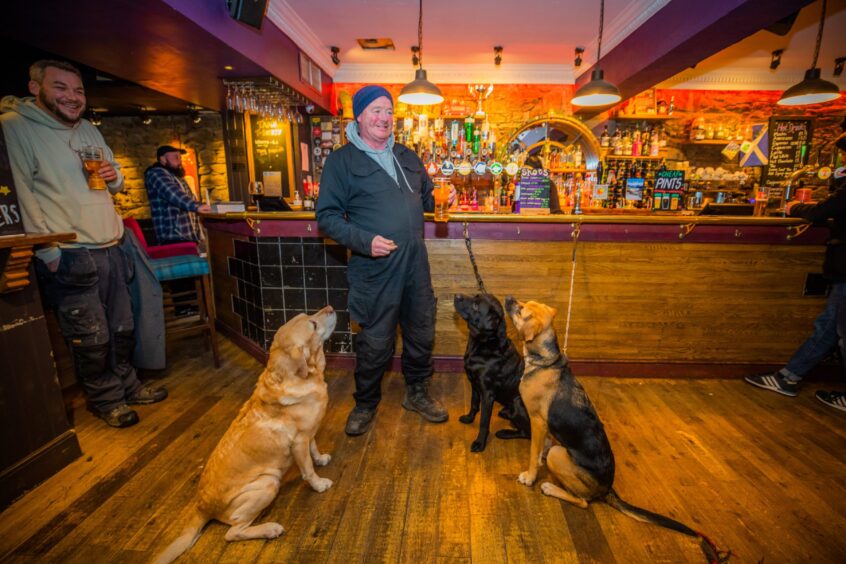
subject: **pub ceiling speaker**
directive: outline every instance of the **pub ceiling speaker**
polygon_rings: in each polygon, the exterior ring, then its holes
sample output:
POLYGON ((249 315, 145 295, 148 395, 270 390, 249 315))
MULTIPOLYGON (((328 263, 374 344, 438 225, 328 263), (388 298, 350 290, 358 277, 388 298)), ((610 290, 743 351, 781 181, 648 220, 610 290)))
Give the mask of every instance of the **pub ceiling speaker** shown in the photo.
POLYGON ((267 9, 268 0, 226 0, 227 7, 231 17, 236 20, 261 30, 262 23, 267 9))

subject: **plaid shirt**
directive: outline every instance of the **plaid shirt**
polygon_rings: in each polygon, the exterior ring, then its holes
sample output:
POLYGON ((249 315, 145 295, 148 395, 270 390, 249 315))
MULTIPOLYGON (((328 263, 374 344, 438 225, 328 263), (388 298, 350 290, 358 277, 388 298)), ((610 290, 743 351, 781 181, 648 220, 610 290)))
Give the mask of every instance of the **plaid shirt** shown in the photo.
POLYGON ((158 243, 163 244, 186 241, 198 242, 200 238, 200 231, 196 213, 199 204, 195 199, 186 181, 178 177, 161 165, 153 165, 145 171, 144 179, 150 205, 153 223, 158 243))

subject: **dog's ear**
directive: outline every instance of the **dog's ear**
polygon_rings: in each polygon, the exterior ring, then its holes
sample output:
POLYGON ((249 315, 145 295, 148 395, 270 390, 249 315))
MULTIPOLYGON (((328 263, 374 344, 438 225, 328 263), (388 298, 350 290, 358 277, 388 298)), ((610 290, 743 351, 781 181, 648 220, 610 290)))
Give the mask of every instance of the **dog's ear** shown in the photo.
POLYGON ((525 341, 532 341, 543 329, 543 325, 534 315, 531 319, 524 321, 520 331, 525 341))
POLYGON ((307 344, 298 344, 289 348, 287 352, 287 356, 289 360, 288 367, 291 372, 298 377, 304 379, 309 377, 309 369, 308 362, 311 352, 307 344))

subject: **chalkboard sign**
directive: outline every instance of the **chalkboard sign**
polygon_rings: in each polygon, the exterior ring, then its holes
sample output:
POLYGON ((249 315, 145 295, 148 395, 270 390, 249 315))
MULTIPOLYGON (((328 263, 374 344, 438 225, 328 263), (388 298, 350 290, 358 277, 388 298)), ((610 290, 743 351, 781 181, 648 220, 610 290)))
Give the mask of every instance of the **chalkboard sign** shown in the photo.
POLYGON ((250 155, 252 175, 250 180, 257 181, 263 181, 265 172, 281 172, 283 196, 292 196, 294 181, 292 171, 291 136, 291 128, 288 122, 269 118, 263 118, 256 115, 250 115, 250 155))
POLYGON ((520 193, 519 202, 521 214, 545 214, 549 213, 550 182, 549 173, 546 169, 539 169, 523 168, 520 173, 519 188, 520 193))
POLYGON ((769 161, 765 177, 765 184, 772 185, 788 179, 793 172, 803 166, 807 161, 808 149, 812 139, 813 127, 813 119, 808 117, 771 117, 769 124, 769 146, 768 157, 769 161))
POLYGON ((0 237, 19 235, 24 233, 20 209, 16 194, 14 181, 11 169, 6 146, 5 138, 0 125, 0 237))
POLYGON ((654 210, 668 210, 673 211, 677 210, 681 207, 682 197, 685 191, 684 180, 684 171, 680 170, 660 170, 655 173, 653 193, 653 203, 652 205, 654 210))

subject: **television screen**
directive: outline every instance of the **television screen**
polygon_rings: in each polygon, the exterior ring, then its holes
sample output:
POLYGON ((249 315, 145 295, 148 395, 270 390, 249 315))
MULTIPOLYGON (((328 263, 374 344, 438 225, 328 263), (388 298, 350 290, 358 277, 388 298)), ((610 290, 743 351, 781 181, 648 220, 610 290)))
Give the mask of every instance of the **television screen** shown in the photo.
POLYGON ((227 0, 230 15, 236 20, 261 30, 262 23, 267 9, 267 0, 227 0))

